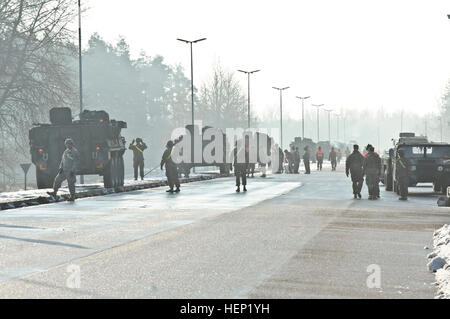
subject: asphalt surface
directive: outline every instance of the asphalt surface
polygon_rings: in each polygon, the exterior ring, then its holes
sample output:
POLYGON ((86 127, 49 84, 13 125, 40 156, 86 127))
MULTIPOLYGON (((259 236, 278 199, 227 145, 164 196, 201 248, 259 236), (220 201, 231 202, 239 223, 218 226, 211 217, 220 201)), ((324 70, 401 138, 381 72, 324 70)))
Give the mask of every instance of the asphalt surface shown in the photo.
POLYGON ((0 298, 433 298, 435 294, 434 275, 426 270, 426 256, 430 251, 433 231, 450 221, 450 208, 437 208, 437 197, 429 187, 412 188, 408 202, 399 201, 396 195, 381 188, 381 200, 367 201, 367 188, 363 188, 363 200, 353 200, 351 184, 342 171, 332 172, 326 167, 323 172, 312 171, 311 175, 298 174, 258 176, 249 180, 248 193, 235 193, 234 178, 224 178, 182 185, 182 193, 167 194, 164 187, 78 200, 74 203, 62 202, 0 212, 0 298), (371 269, 375 269, 379 285, 368 285, 374 277, 371 269))

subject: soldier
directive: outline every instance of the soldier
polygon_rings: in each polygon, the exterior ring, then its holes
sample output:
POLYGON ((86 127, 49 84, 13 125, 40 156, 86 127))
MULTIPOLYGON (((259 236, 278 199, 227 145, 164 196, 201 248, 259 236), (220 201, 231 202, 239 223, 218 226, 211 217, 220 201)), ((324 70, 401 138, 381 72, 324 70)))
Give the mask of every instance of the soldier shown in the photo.
POLYGON ((366 183, 368 187, 369 195, 369 200, 374 200, 379 198, 379 174, 381 167, 381 160, 378 154, 374 153, 374 148, 372 145, 368 144, 366 148, 368 152, 364 160, 363 165, 363 172, 366 177, 366 183))
POLYGON ((330 152, 329 153, 329 159, 331 163, 332 169, 332 171, 334 171, 336 170, 337 162, 337 154, 333 147, 332 147, 330 152))
POLYGON ((400 196, 399 200, 407 200, 408 193, 409 177, 408 173, 409 165, 409 161, 405 158, 404 157, 404 150, 400 149, 398 152, 399 157, 396 161, 396 165, 395 170, 397 183, 400 196))
POLYGON ((317 170, 322 170, 323 159, 324 157, 324 153, 321 148, 320 146, 319 146, 316 152, 317 166, 317 170))
POLYGON ((285 152, 285 162, 287 162, 287 168, 286 173, 293 173, 293 158, 292 153, 285 149, 284 154, 285 152))
POLYGON ((246 187, 247 181, 246 172, 248 168, 249 164, 249 154, 248 149, 243 146, 238 149, 238 145, 236 141, 235 146, 233 151, 234 159, 234 167, 236 179, 236 188, 237 186, 236 192, 240 192, 241 179, 242 179, 243 191, 245 192, 247 191, 246 187))
POLYGON ((305 174, 310 174, 310 155, 308 146, 305 146, 304 151, 303 158, 305 169, 305 174))
POLYGON ((138 144, 134 145, 135 141, 133 138, 133 140, 129 146, 129 149, 133 151, 133 161, 134 175, 134 179, 137 180, 138 176, 138 169, 139 167, 141 180, 145 179, 144 178, 144 158, 143 153, 147 146, 142 140, 141 138, 136 138, 136 143, 138 144))
POLYGON ((295 149, 293 153, 293 172, 294 174, 298 174, 299 172, 299 168, 301 159, 300 154, 298 148, 299 147, 295 147, 295 149))
POLYGON ((169 190, 165 191, 172 193, 176 192, 180 192, 180 185, 177 168, 177 165, 173 162, 172 155, 174 145, 173 141, 169 140, 166 145, 166 149, 164 153, 163 154, 160 165, 161 166, 161 170, 163 170, 163 166, 165 163, 166 174, 169 186, 169 190), (173 188, 175 184, 176 189, 174 192, 173 188))
POLYGON ((75 192, 76 174, 79 169, 80 161, 78 150, 74 146, 73 140, 71 138, 67 138, 65 141, 66 150, 64 151, 57 176, 55 178, 53 186, 53 192, 46 192, 52 196, 56 199, 57 193, 63 181, 67 180, 69 190, 70 194, 69 201, 75 201, 75 192))
POLYGON ((353 193, 355 199, 357 198, 361 199, 361 191, 363 184, 364 179, 363 176, 363 167, 364 159, 363 155, 359 151, 359 146, 355 144, 353 147, 353 153, 348 156, 346 160, 346 176, 348 177, 350 171, 352 182, 353 193))

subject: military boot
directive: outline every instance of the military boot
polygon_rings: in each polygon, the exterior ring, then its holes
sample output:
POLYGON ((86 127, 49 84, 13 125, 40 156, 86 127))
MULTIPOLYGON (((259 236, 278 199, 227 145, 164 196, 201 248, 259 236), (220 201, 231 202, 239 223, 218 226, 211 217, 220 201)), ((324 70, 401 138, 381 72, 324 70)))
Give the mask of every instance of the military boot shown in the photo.
POLYGON ((237 186, 236 192, 240 192, 240 186, 237 186))

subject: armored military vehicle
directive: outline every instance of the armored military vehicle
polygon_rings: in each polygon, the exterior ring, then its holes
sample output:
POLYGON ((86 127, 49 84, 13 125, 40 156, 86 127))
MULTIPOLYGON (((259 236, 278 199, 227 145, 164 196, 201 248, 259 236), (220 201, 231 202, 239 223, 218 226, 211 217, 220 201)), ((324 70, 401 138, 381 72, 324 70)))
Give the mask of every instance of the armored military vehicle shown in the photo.
MULTIPOLYGON (((201 156, 200 160, 194 161, 194 149, 191 150, 191 159, 187 162, 182 162, 178 164, 178 170, 180 174, 184 174, 185 177, 188 177, 192 168, 195 167, 214 166, 218 166, 221 174, 229 174, 231 168, 226 158, 227 154, 227 143, 226 134, 217 128, 213 128, 209 126, 204 126, 200 133, 198 125, 190 125, 186 125, 185 129, 189 132, 191 139, 194 139, 194 141, 191 140, 191 146, 194 146, 195 141, 201 141, 202 145, 201 152, 201 156), (223 136, 223 147, 222 151, 223 157, 221 161, 215 162, 208 162, 203 156, 203 152, 206 146, 211 143, 215 139, 214 134, 209 138, 204 136, 204 134, 207 129, 211 129, 222 136, 223 136)), ((175 143, 187 138, 185 134, 176 139, 175 143)), ((215 153, 215 149, 213 149, 212 154, 214 157, 215 153)))
POLYGON ((409 186, 413 187, 419 183, 433 183, 433 187, 434 191, 439 192, 446 193, 447 187, 450 186, 450 144, 446 143, 437 143, 429 142, 427 138, 423 136, 417 136, 413 133, 400 133, 398 141, 394 141, 394 148, 391 148, 388 153, 383 159, 384 174, 386 190, 392 190, 398 192, 397 182, 395 178, 396 160, 400 149, 404 151, 405 157, 410 162, 409 173, 409 186))
POLYGON ((107 189, 124 185, 124 168, 123 155, 125 151, 125 138, 121 136, 121 129, 128 127, 126 122, 109 119, 108 113, 104 111, 93 111, 85 110, 80 115, 80 120, 73 121, 70 108, 63 107, 50 109, 50 124, 36 124, 29 132, 30 151, 33 164, 36 166, 36 173, 37 185, 39 189, 52 187, 53 181, 58 172, 62 154, 65 149, 64 140, 70 137, 73 141, 80 154, 80 164, 79 175, 90 175, 97 174, 103 176, 104 185, 107 189))
POLYGON ((311 154, 311 159, 312 163, 316 163, 316 159, 315 154, 317 145, 312 139, 308 138, 295 137, 293 142, 290 145, 290 147, 295 146, 293 147, 298 147, 301 156, 303 156, 305 147, 308 146, 310 154, 311 154))
MULTIPOLYGON (((219 167, 220 173, 227 175, 229 174, 233 164, 232 151, 235 148, 230 143, 225 133, 220 129, 207 126, 202 127, 201 133, 198 125, 186 125, 186 129, 193 139, 195 135, 195 140, 201 142, 202 146, 201 151, 201 157, 195 161, 194 160, 193 150, 191 150, 191 158, 189 162, 182 162, 177 165, 179 173, 187 177, 190 173, 191 168, 195 167, 210 166, 214 166, 219 167), (209 161, 203 157, 205 148, 210 146, 215 137, 215 133, 223 138, 222 145, 222 157, 217 161, 209 161), (208 129, 209 133, 213 132, 212 136, 206 136, 205 133, 208 129)), ((260 163, 264 160, 260 158, 259 148, 263 141, 267 141, 267 145, 265 146, 265 150, 270 150, 274 139, 263 133, 258 132, 254 133, 248 132, 245 134, 256 134, 257 154, 256 162, 250 164, 260 163)), ((175 140, 175 143, 179 143, 188 136, 182 135, 175 140)), ((207 150, 207 155, 211 150, 211 155, 215 156, 216 149, 207 150)))

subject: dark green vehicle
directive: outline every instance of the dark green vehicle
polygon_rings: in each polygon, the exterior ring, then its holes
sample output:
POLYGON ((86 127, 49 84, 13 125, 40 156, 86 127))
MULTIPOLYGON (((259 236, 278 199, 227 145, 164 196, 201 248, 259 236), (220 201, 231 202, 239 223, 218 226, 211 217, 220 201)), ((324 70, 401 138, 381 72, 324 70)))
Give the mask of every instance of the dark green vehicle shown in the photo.
POLYGON ((409 186, 413 187, 420 183, 432 183, 434 192, 439 192, 446 193, 447 187, 450 186, 450 144, 446 143, 436 143, 430 142, 424 137, 415 137, 413 133, 401 133, 399 141, 395 145, 395 147, 389 150, 389 156, 383 160, 383 164, 386 190, 398 191, 397 182, 395 178, 396 160, 398 157, 398 150, 402 149, 410 164, 409 171, 409 186))
POLYGON ((64 140, 69 137, 73 140, 80 154, 80 166, 79 175, 103 175, 104 186, 109 189, 124 185, 124 166, 123 155, 126 149, 125 144, 125 138, 120 135, 122 129, 127 127, 127 122, 110 120, 107 111, 92 111, 86 110, 80 114, 80 120, 72 121, 71 109, 67 108, 52 108, 50 112, 50 124, 36 124, 29 132, 30 151, 32 162, 36 167, 36 175, 37 185, 39 189, 52 187, 53 181, 58 172, 62 154, 65 149, 64 140))

